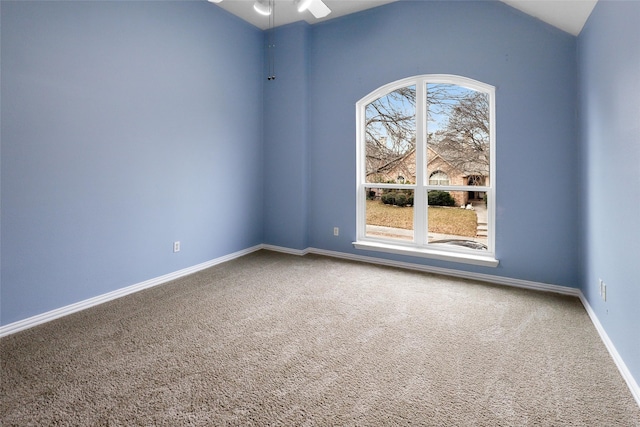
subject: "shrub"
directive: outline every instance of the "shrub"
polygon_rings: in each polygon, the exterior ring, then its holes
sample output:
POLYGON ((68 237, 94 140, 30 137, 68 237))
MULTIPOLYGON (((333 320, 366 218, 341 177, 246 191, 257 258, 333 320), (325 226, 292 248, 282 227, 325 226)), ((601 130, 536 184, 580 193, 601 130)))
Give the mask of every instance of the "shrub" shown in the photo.
POLYGON ((415 205, 414 204, 414 197, 413 192, 408 192, 407 195, 407 200, 406 205, 411 206, 415 205))
POLYGON ((395 198, 395 205, 400 206, 405 206, 407 203, 407 195, 401 192, 397 192, 395 198))
POLYGON ((413 192, 409 190, 385 190, 381 196, 381 201, 385 204, 394 205, 402 207, 409 205, 412 206, 414 202, 413 192))
POLYGON ((395 200, 396 192, 387 192, 385 191, 381 196, 381 201, 385 204, 393 205, 396 203, 395 200))
POLYGON ((434 190, 428 192, 428 205, 433 206, 455 206, 455 199, 451 195, 451 194, 445 191, 434 190))

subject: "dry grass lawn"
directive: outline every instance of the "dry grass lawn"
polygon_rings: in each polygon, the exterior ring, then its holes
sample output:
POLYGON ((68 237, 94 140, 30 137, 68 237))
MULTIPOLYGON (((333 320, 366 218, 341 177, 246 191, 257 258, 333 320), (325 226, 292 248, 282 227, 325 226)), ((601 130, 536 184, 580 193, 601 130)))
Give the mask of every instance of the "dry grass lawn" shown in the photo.
MULTIPOLYGON (((477 229, 477 216, 475 212, 458 208, 436 207, 429 207, 428 212, 429 232, 470 237, 475 237, 477 229)), ((379 201, 375 200, 367 200, 366 208, 367 224, 389 227, 407 229, 411 230, 413 227, 413 207, 401 207, 386 205, 379 201)))

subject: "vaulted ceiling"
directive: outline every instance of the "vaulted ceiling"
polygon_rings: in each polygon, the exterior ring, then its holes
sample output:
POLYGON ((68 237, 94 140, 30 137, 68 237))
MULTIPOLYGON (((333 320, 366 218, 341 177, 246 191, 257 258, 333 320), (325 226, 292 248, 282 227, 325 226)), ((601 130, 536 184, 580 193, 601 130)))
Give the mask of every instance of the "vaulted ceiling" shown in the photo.
MULTIPOLYGON (((598 0, 500 0, 505 3, 530 15, 573 35, 578 35, 598 0)), ((275 5, 274 27, 302 20, 312 24, 396 1, 398 0, 322 0, 331 9, 331 13, 325 18, 317 19, 308 11, 298 13, 292 0, 273 0, 275 5)), ((254 0, 223 0, 216 5, 222 8, 261 29, 267 29, 270 24, 269 18, 256 13, 253 8, 254 0)))

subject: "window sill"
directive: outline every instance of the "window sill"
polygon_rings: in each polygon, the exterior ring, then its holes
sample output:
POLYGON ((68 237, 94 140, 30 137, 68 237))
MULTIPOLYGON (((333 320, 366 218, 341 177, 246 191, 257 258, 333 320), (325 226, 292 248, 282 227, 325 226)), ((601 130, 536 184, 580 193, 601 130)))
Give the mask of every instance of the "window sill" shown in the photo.
POLYGON ((433 249, 410 247, 377 242, 357 241, 352 243, 356 249, 382 252, 403 255, 435 259, 439 260, 463 263, 488 267, 498 267, 499 261, 492 256, 486 255, 480 255, 469 253, 463 253, 435 250, 433 249))

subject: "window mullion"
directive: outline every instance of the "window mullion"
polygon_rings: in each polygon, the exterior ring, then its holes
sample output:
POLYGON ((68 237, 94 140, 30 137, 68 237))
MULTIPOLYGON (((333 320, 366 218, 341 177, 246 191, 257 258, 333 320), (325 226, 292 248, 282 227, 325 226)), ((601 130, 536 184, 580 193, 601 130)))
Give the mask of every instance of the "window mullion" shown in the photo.
POLYGON ((427 218, 425 192, 424 190, 425 180, 424 176, 426 165, 425 157, 426 153, 425 147, 426 127, 426 113, 425 109, 426 103, 426 83, 419 79, 416 83, 416 181, 416 186, 414 194, 414 242, 418 245, 422 245, 426 244, 427 232, 427 218))

